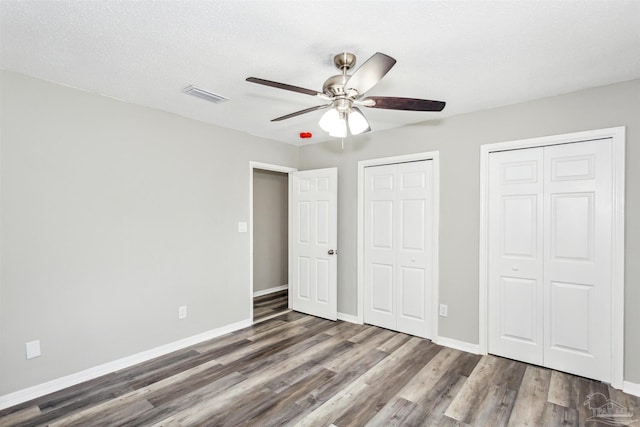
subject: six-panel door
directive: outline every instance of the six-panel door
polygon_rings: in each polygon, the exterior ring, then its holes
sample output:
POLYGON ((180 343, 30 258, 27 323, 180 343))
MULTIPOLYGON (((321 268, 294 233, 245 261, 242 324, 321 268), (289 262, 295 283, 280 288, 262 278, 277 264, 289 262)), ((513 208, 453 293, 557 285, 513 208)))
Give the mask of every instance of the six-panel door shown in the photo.
POLYGON ((290 207, 289 252, 289 279, 292 296, 292 306, 294 310, 333 320, 337 320, 337 168, 294 172, 290 174, 290 207))
POLYGON ((365 236, 364 240, 365 288, 365 322, 387 328, 427 338, 431 337, 432 276, 433 238, 433 175, 432 160, 421 161, 370 167, 365 168, 365 236))
POLYGON ((489 204, 489 352, 496 354, 604 381, 610 381, 610 367, 612 199, 611 141, 607 139, 495 153, 490 154, 489 204))

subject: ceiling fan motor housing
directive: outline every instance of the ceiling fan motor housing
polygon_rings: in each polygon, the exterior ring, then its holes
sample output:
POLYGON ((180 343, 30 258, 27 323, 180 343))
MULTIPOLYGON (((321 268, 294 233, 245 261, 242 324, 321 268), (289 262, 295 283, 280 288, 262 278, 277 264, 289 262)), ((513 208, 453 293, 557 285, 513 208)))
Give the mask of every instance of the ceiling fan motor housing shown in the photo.
POLYGON ((344 86, 350 76, 340 74, 342 75, 335 75, 328 78, 323 85, 323 93, 331 97, 336 97, 345 95, 344 86))
POLYGON ((352 53, 344 52, 334 56, 334 63, 337 68, 342 71, 342 74, 329 77, 325 82, 323 86, 323 93, 331 97, 342 97, 347 96, 353 98, 357 97, 357 91, 347 92, 343 88, 351 76, 347 75, 347 71, 356 65, 356 56, 352 53))

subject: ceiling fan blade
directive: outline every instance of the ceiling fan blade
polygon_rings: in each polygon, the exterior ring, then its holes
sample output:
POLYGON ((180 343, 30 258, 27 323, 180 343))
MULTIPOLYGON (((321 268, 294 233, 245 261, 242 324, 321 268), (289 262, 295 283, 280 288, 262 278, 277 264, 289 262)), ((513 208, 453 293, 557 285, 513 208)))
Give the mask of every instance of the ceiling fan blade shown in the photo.
POLYGON ((388 109, 395 110, 422 111, 442 111, 447 103, 439 101, 420 99, 396 97, 370 96, 360 101, 361 105, 372 108, 388 109))
POLYGON ((311 112, 327 108, 333 105, 330 102, 329 104, 316 106, 312 107, 292 113, 277 118, 270 120, 273 122, 280 121, 294 117, 311 112))
POLYGON ((344 85, 344 90, 354 89, 361 95, 368 91, 380 81, 396 63, 395 59, 387 55, 378 52, 371 57, 357 70, 354 73, 344 85))
POLYGON ((324 95, 316 91, 287 84, 277 82, 258 78, 252 77, 247 77, 246 81, 254 83, 272 87, 291 91, 308 95, 315 96, 324 95))

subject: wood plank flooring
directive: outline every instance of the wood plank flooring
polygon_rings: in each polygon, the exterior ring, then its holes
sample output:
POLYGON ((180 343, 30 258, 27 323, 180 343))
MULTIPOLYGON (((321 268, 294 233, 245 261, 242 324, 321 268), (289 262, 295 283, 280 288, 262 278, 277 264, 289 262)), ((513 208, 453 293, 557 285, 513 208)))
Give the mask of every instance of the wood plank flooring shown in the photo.
POLYGON ((284 290, 257 297, 255 297, 253 301, 254 319, 254 323, 258 323, 265 320, 286 312, 289 311, 288 306, 288 290, 284 290))
POLYGON ((584 403, 593 392, 604 402, 610 399, 625 407, 638 419, 640 415, 640 399, 613 389, 602 383, 494 356, 479 356, 436 345, 430 341, 372 326, 328 321, 292 311, 244 329, 78 385, 0 412, 0 426, 274 426, 278 425, 309 426, 605 426, 584 403))

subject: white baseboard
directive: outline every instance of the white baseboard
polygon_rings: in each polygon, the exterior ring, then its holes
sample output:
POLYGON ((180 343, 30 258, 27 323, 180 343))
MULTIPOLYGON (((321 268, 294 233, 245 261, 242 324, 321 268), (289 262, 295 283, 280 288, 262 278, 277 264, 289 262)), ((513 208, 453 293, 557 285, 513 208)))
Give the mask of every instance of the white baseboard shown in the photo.
POLYGON ((288 289, 288 284, 284 284, 286 285, 283 285, 266 289, 254 292, 252 297, 257 297, 261 296, 280 291, 288 289))
POLYGON ((627 381, 624 381, 623 390, 626 393, 636 396, 640 397, 640 384, 627 381))
POLYGON ((337 319, 340 320, 347 322, 358 324, 362 324, 363 323, 359 322, 358 317, 356 316, 338 312, 337 315, 337 319))
POLYGON ((479 345, 457 340, 450 338, 439 336, 432 340, 436 344, 462 351, 475 354, 480 354, 479 345))
POLYGON ((246 319, 241 321, 183 339, 97 366, 63 377, 21 390, 5 395, 0 397, 0 410, 37 398, 92 379, 135 365, 189 346, 197 344, 252 325, 251 319, 246 319))

